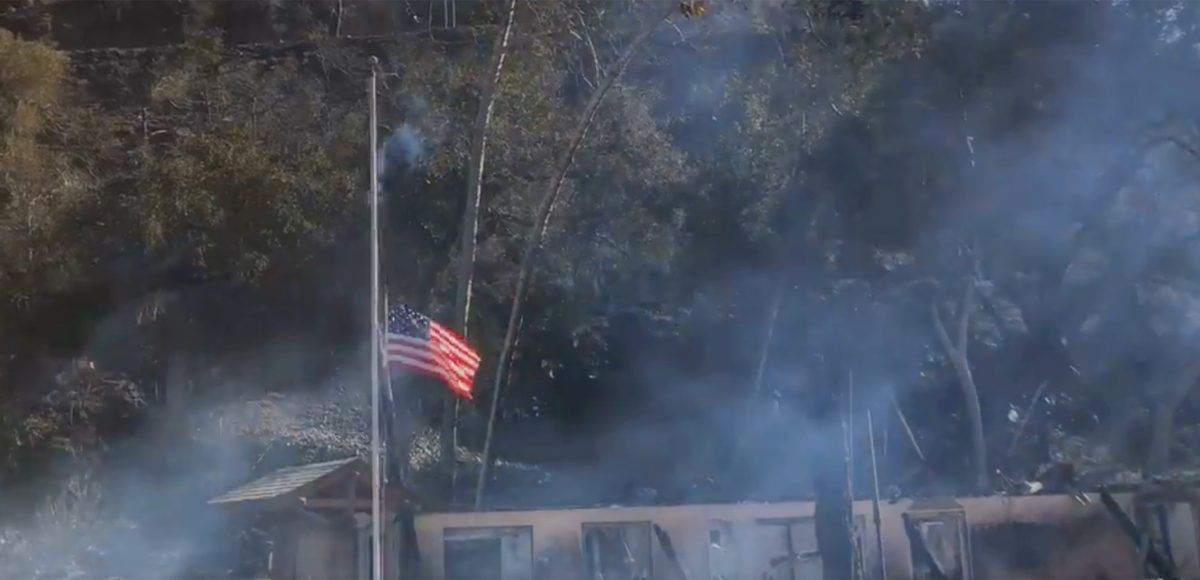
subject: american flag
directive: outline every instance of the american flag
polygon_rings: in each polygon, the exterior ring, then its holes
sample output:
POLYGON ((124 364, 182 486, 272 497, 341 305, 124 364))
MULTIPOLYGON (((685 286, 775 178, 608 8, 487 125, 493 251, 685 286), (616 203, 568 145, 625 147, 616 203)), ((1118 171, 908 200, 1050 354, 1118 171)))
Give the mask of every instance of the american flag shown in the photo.
POLYGON ((389 367, 410 370, 445 381, 452 392, 464 398, 471 398, 473 379, 480 363, 479 355, 456 333, 405 305, 398 305, 389 313, 385 349, 385 359, 389 367))

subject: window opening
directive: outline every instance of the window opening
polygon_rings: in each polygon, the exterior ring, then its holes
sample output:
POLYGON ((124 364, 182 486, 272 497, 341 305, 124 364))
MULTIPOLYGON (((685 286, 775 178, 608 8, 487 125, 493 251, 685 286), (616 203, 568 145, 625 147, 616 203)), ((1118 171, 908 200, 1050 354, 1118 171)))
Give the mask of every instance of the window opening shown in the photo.
POLYGON ((584 523, 582 528, 585 576, 591 580, 648 580, 652 578, 651 555, 651 527, 649 522, 637 522, 633 523, 584 523))
POLYGON ((445 572, 447 580, 520 580, 532 578, 532 527, 447 528, 443 530, 445 572))

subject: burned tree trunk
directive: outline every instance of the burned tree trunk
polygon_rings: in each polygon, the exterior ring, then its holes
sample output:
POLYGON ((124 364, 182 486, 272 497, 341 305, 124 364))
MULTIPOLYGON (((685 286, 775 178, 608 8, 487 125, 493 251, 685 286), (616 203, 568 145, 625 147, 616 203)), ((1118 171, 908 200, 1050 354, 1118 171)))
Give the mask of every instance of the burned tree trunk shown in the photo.
POLYGON ((1180 373, 1169 380, 1159 392, 1150 391, 1155 398, 1152 404, 1150 440, 1147 456, 1146 470, 1151 474, 1163 474, 1170 470, 1174 417, 1177 410, 1191 392, 1200 377, 1200 365, 1190 364, 1184 366, 1180 373))
MULTIPOLYGON (((469 337, 470 305, 477 242, 479 214, 482 198, 482 183, 486 160, 488 133, 502 73, 514 27, 517 4, 517 0, 508 0, 505 25, 495 40, 492 55, 473 126, 467 182, 467 193, 462 225, 460 255, 457 267, 457 280, 455 304, 455 324, 464 337, 469 337)), ((447 391, 443 409, 441 444, 443 466, 450 474, 451 491, 454 485, 457 408, 458 402, 455 395, 447 391)))
POLYGON ((529 286, 536 257, 540 248, 550 220, 559 202, 564 183, 578 153, 594 122, 599 108, 608 93, 624 74, 634 57, 652 36, 661 22, 668 19, 677 8, 674 3, 667 3, 665 13, 661 13, 652 18, 624 49, 609 75, 591 96, 575 127, 568 145, 556 164, 556 168, 537 207, 534 220, 525 240, 505 334, 493 379, 492 405, 489 410, 481 466, 476 489, 476 505, 480 505, 491 454, 492 439, 501 387, 505 384, 506 374, 516 339, 524 297, 529 286))
MULTIPOLYGON (((815 521, 818 550, 822 558, 823 578, 855 578, 853 531, 849 493, 842 480, 831 473, 817 474, 816 489, 815 521)), ((830 472, 835 470, 824 470, 830 472)))
POLYGON ((1177 407, 1169 401, 1159 401, 1154 404, 1151 418, 1152 422, 1147 467, 1149 473, 1158 475, 1165 473, 1170 469, 1171 459, 1171 441, 1174 415, 1177 407))
MULTIPOLYGON (((818 550, 822 559, 823 577, 854 579, 858 578, 855 562, 855 549, 851 491, 849 487, 849 468, 847 452, 844 439, 837 443, 831 440, 822 444, 814 455, 815 527, 818 550)), ((845 391, 841 378, 848 374, 837 364, 830 364, 826 361, 821 361, 827 379, 823 388, 814 393, 810 416, 814 423, 829 425, 840 423, 845 400, 841 395, 845 391)))
POLYGON ((959 307, 956 341, 952 341, 943 322, 936 301, 932 305, 931 310, 935 330, 939 340, 956 373, 963 395, 971 430, 972 452, 972 460, 975 476, 975 485, 978 491, 985 491, 988 485, 987 451, 984 436, 981 410, 977 388, 970 367, 967 353, 969 341, 969 322, 974 303, 975 280, 967 280, 965 294, 959 307))

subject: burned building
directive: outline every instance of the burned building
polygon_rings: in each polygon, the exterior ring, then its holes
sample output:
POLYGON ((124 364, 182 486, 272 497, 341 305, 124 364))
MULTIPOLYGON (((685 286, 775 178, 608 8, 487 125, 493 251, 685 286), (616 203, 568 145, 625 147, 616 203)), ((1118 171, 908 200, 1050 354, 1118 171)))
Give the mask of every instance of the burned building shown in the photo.
MULTIPOLYGON (((422 578, 589 578, 636 578, 732 580, 738 578, 789 580, 822 578, 822 562, 817 546, 813 502, 666 506, 421 514, 415 516, 422 578), (474 540, 469 547, 460 541, 467 536, 474 540)), ((871 501, 854 502, 854 526, 861 568, 865 577, 978 579, 993 578, 1145 578, 1137 549, 1096 500, 1084 506, 1074 495, 903 500, 881 506, 880 528, 873 525, 871 501), (913 526, 920 539, 913 542, 905 524, 913 526)), ((1196 558, 1195 497, 1171 503, 1166 539, 1182 577, 1200 578, 1196 558)), ((1117 495, 1118 502, 1145 522, 1154 518, 1152 506, 1131 492, 1117 495)))
MULTIPOLYGON (((455 579, 724 580, 793 580, 822 578, 822 561, 817 545, 813 502, 754 503, 470 511, 439 511, 423 508, 408 491, 392 485, 386 489, 385 574, 386 578, 455 579)), ((1110 579, 1149 577, 1146 565, 1148 549, 1171 564, 1179 578, 1200 578, 1199 492, 1191 487, 1149 489, 1142 487, 1115 492, 1111 497, 1146 536, 1139 547, 1094 493, 897 500, 881 504, 879 526, 874 523, 872 501, 858 500, 853 505, 858 563, 866 578, 1028 579, 1110 579)), ((280 470, 211 501, 224 509, 253 510, 273 536, 268 574, 271 579, 370 579, 370 507, 367 468, 360 460, 350 459, 280 470)))
MULTIPOLYGON (((272 580, 316 580, 369 578, 372 554, 370 467, 357 457, 339 460, 279 469, 209 501, 215 508, 233 512, 262 531, 269 540, 258 549, 266 552, 261 573, 272 580)), ((411 513, 417 504, 413 495, 401 486, 388 485, 383 492, 385 513, 384 542, 386 549, 384 560, 385 576, 396 578, 407 576, 403 556, 406 540, 411 545, 411 513)))

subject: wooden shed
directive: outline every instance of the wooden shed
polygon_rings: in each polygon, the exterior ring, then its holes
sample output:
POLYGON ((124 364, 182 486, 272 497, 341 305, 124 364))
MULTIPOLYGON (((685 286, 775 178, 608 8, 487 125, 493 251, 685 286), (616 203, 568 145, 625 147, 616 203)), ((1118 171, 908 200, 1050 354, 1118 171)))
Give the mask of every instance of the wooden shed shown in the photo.
MULTIPOLYGON (((370 468, 357 457, 279 469, 210 500, 210 504, 251 517, 268 533, 270 546, 267 561, 267 575, 272 580, 371 580, 372 546, 370 468)), ((416 506, 415 497, 404 488, 393 484, 385 487, 384 574, 386 579, 401 578, 408 560, 406 552, 415 556, 412 511, 416 506)))

